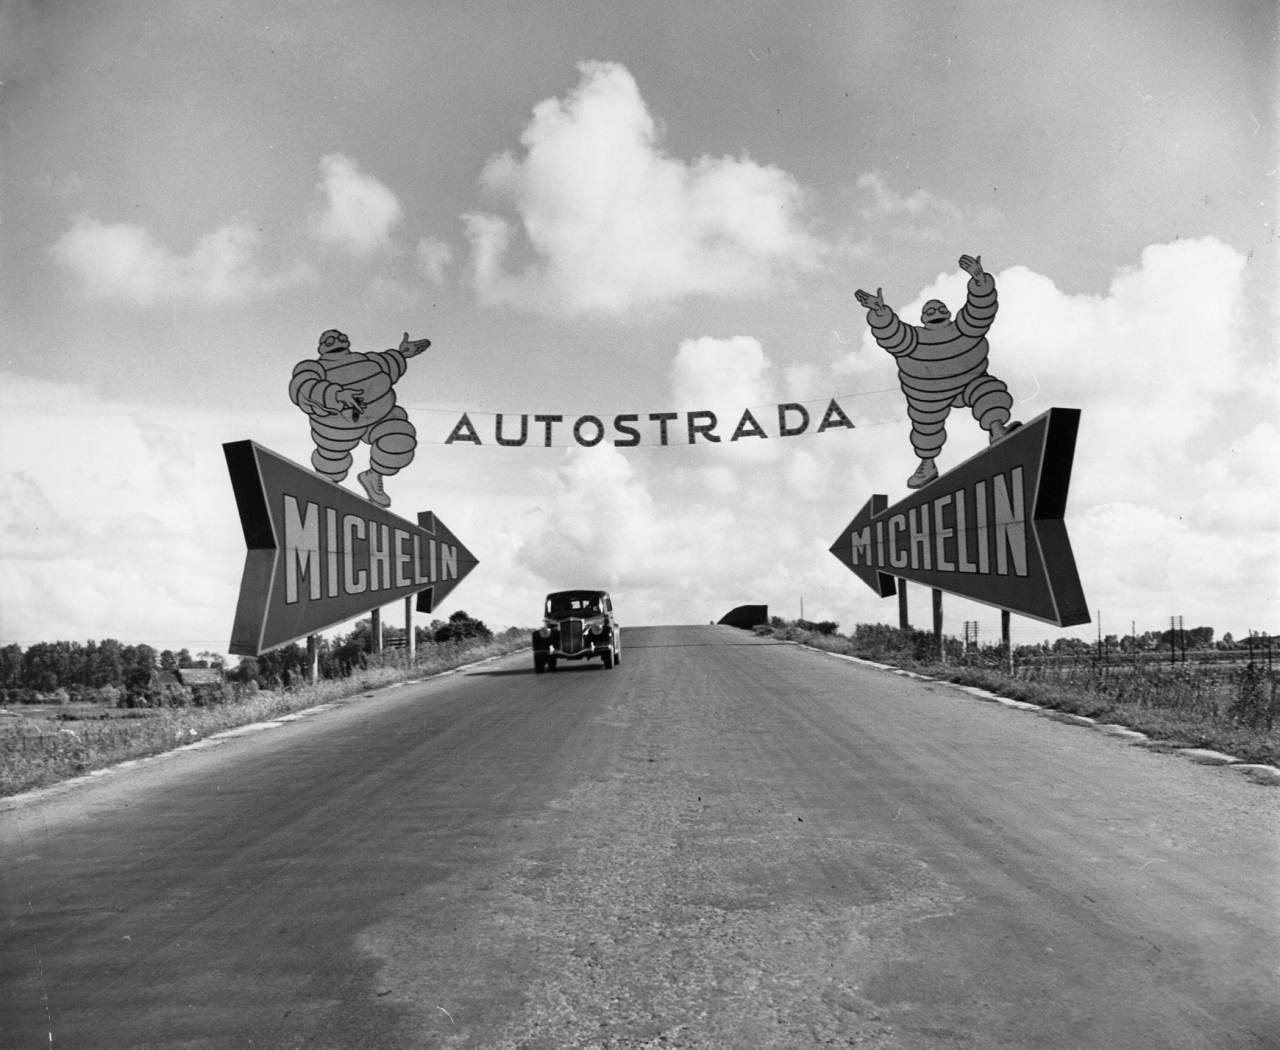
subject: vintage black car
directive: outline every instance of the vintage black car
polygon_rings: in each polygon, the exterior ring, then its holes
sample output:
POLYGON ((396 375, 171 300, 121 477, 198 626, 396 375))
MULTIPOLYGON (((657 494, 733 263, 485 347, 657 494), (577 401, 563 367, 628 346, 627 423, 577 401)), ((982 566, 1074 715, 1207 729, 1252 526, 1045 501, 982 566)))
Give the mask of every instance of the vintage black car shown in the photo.
POLYGON ((610 596, 606 591, 578 589, 549 593, 545 599, 543 627, 533 632, 532 642, 535 671, 555 670, 560 659, 576 660, 600 657, 606 670, 620 663, 621 651, 620 630, 615 620, 610 596))

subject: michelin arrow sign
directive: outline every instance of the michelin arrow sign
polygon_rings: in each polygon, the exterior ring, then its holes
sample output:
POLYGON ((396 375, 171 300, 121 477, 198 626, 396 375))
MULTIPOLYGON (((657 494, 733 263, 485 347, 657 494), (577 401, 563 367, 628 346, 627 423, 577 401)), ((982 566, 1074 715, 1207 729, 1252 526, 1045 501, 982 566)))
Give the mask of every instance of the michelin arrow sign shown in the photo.
POLYGON ((1063 520, 1080 411, 1054 407, 892 507, 883 495, 872 496, 832 545, 830 552, 883 598, 895 593, 897 577, 1063 627, 1088 623, 1090 618, 1063 520))
POLYGON ((469 550, 430 512, 419 513, 416 525, 251 441, 238 441, 223 446, 248 548, 229 652, 254 656, 416 593, 418 611, 431 612, 478 563, 469 550))

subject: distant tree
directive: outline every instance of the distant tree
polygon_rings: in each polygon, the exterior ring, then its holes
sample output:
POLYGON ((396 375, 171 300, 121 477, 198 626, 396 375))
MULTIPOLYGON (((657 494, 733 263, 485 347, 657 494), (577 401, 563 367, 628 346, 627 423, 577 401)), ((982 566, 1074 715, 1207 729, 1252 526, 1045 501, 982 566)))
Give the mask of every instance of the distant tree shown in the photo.
POLYGON ((222 669, 224 666, 224 659, 221 654, 210 651, 202 651, 198 653, 197 667, 222 669))
POLYGON ((119 687, 124 685, 126 676, 124 650, 122 643, 115 639, 107 638, 96 644, 90 642, 89 667, 89 684, 100 689, 108 685, 119 687))
POLYGON ((486 641, 492 638, 492 632, 482 621, 472 618, 464 610, 459 610, 450 616, 449 621, 437 630, 433 639, 437 642, 455 642, 473 638, 478 638, 486 641))
POLYGON ((229 681, 241 683, 256 682, 260 673, 258 659, 250 656, 241 656, 236 667, 226 673, 229 681))
POLYGON ((22 647, 14 643, 4 646, 0 651, 0 688, 11 689, 22 686, 24 660, 22 647))
POLYGON ((30 689, 41 692, 49 692, 60 686, 69 668, 68 654, 66 648, 59 648, 58 643, 34 643, 25 651, 23 665, 23 685, 30 689))
POLYGON ((257 681, 260 687, 267 688, 291 684, 307 678, 309 671, 309 661, 306 649, 296 642, 289 645, 277 648, 262 654, 257 658, 258 668, 257 681))
POLYGON ((166 649, 160 653, 160 670, 173 671, 178 668, 178 659, 176 654, 172 650, 166 649))
POLYGON ((188 648, 182 648, 177 655, 177 666, 179 669, 188 668, 193 668, 195 665, 193 658, 188 648))
POLYGON ((1212 627, 1201 626, 1187 630, 1186 635, 1186 644, 1188 648, 1202 649, 1212 647, 1214 632, 1212 627))

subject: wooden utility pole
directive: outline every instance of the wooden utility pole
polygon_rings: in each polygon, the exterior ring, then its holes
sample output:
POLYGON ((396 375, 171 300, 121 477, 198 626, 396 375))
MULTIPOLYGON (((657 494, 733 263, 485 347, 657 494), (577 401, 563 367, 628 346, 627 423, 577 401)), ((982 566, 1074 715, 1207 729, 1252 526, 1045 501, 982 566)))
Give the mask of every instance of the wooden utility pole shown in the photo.
POLYGON ((374 655, 380 655, 383 649, 383 640, 382 631, 381 612, 380 608, 376 608, 371 611, 371 650, 374 655))
POLYGON ((1014 673, 1014 662, 1011 644, 1011 632, 1010 628, 1011 616, 1010 610, 1001 610, 1001 629, 1002 645, 1005 651, 1007 657, 1009 673, 1012 677, 1014 673))
POLYGON ((897 582, 899 621, 899 629, 906 632, 910 628, 908 611, 907 580, 898 577, 897 582))

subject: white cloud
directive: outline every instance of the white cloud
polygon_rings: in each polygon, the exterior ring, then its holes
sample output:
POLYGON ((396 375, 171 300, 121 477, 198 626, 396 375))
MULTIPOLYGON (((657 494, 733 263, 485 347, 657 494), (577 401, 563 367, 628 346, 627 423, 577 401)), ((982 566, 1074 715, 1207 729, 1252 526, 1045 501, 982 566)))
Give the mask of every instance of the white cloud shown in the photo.
POLYGON ((416 253, 419 269, 433 286, 442 287, 445 283, 447 269, 453 262, 453 252, 448 243, 436 237, 424 237, 419 242, 416 253))
POLYGON ((788 275, 817 268, 823 247, 805 228, 803 190, 781 169, 731 157, 703 157, 689 164, 662 152, 654 122, 629 71, 614 63, 592 62, 580 64, 581 81, 565 100, 549 99, 538 104, 522 136, 523 157, 507 152, 489 159, 480 178, 484 189, 519 215, 519 240, 512 222, 496 213, 466 215, 477 291, 484 303, 514 305, 551 314, 620 313, 637 307, 662 305, 694 295, 737 296, 767 291, 788 275), (532 252, 533 260, 516 272, 507 271, 511 254, 532 252))
POLYGON ((301 264, 276 274, 263 274, 256 260, 260 237, 249 223, 232 223, 200 238, 187 256, 176 255, 165 247, 145 228, 125 223, 104 223, 82 215, 51 249, 55 259, 81 279, 89 295, 103 299, 122 299, 144 307, 163 301, 188 300, 217 304, 266 295, 315 279, 310 268, 301 264))
POLYGON ((889 220, 893 223, 891 232, 904 239, 919 243, 935 243, 943 240, 945 235, 962 221, 962 213, 956 205, 922 188, 905 195, 894 190, 879 172, 868 172, 860 176, 856 183, 857 188, 867 192, 871 200, 860 209, 863 219, 873 222, 889 220))
MULTIPOLYGON (((278 447, 286 430, 259 414, 238 421, 187 405, 165 409, 104 401, 84 387, 29 380, 13 373, 0 373, 0 588, 0 640, 39 641, 112 637, 161 647, 222 650, 228 639, 245 551, 220 443, 247 433, 278 447)), ((279 413, 280 422, 297 431, 290 414, 279 413)))
POLYGON ((693 408, 709 407, 726 410, 760 406, 774 399, 773 385, 770 378, 770 365, 758 340, 747 335, 727 338, 702 337, 683 341, 678 347, 672 370, 672 386, 677 399, 693 408))
POLYGON ((632 579, 635 572, 647 573, 654 564, 655 521, 652 499, 646 487, 636 478, 629 460, 612 448, 601 446, 594 449, 569 449, 559 470, 548 479, 549 505, 542 509, 540 527, 534 529, 535 540, 521 548, 520 558, 545 579, 573 579, 583 572, 589 577, 580 585, 590 587, 592 578, 613 587, 632 579))
POLYGON ((716 434, 721 438, 715 451, 708 449, 708 454, 729 459, 740 464, 772 461, 778 455, 779 433, 772 368, 759 341, 749 335, 725 338, 705 337, 683 341, 678 347, 672 370, 672 388, 675 404, 684 410, 714 411, 717 418, 716 434), (750 410, 753 418, 767 437, 755 436, 755 429, 747 419, 743 436, 734 442, 732 438, 746 410, 750 410))
POLYGON ((311 217, 311 231, 322 243, 345 250, 358 257, 367 257, 391 247, 391 231, 401 220, 402 208, 394 193, 376 178, 361 171, 356 161, 340 153, 324 155, 320 161, 321 176, 316 188, 321 198, 311 217))

